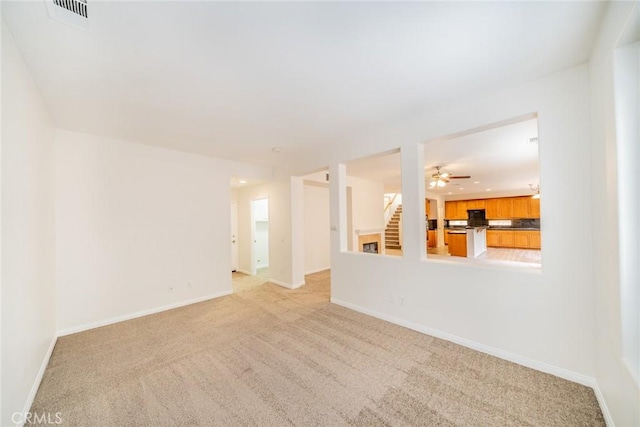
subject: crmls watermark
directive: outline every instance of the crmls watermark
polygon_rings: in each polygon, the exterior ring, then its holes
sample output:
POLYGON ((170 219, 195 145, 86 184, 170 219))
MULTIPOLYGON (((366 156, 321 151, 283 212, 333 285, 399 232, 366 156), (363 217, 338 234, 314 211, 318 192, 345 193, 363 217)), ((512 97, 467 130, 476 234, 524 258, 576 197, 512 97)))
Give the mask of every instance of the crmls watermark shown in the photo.
POLYGON ((20 412, 14 412, 11 417, 12 422, 16 424, 29 424, 52 425, 57 425, 62 423, 62 416, 61 412, 52 413, 48 412, 36 413, 38 412, 28 412, 24 413, 20 412))

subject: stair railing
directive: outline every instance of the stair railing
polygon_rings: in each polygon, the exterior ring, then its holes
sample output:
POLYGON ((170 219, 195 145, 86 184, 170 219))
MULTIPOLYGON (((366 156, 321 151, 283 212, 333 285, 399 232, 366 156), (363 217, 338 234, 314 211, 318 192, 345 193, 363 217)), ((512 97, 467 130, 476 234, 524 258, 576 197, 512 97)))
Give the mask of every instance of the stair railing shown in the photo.
POLYGON ((397 208, 402 202, 401 194, 395 192, 393 196, 386 205, 384 211, 385 228, 388 227, 389 222, 397 209, 397 208))

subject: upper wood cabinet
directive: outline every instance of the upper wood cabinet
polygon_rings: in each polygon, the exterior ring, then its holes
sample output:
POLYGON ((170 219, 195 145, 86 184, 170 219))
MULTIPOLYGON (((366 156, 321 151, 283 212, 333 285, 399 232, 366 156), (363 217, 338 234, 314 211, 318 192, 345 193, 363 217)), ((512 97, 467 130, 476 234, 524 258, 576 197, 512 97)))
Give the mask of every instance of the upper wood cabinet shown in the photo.
POLYGON ((445 201, 445 219, 454 220, 465 220, 468 218, 467 211, 467 201, 445 201))
POLYGON ((486 218, 489 219, 499 219, 499 204, 498 199, 487 199, 486 202, 486 218))
POLYGON ((486 199, 486 219, 507 219, 514 218, 514 206, 512 198, 498 198, 494 199, 486 199))
POLYGON ((455 201, 446 201, 445 204, 445 219, 455 219, 456 212, 457 208, 457 202, 455 201))
POLYGON ((456 205, 456 218, 454 219, 464 219, 464 220, 468 219, 467 206, 467 201, 458 201, 456 205))
POLYGON ((530 218, 530 201, 531 197, 513 197, 513 216, 516 218, 530 218))
POLYGON ((539 199, 534 199, 529 196, 525 196, 521 197, 513 197, 513 216, 516 218, 540 218, 540 203, 539 199))
POLYGON ((468 210, 475 209, 485 209, 486 207, 486 200, 484 199, 479 199, 475 200, 468 200, 467 203, 467 208, 468 210))
POLYGON ((540 199, 534 199, 530 197, 529 199, 530 203, 530 218, 540 218, 540 199))
POLYGON ((445 219, 468 219, 467 210, 474 209, 486 209, 486 219, 540 218, 540 200, 527 196, 521 196, 519 197, 507 197, 487 199, 472 200, 450 201, 445 201, 445 219))
POLYGON ((498 213, 501 218, 514 218, 513 207, 513 198, 498 198, 498 213))

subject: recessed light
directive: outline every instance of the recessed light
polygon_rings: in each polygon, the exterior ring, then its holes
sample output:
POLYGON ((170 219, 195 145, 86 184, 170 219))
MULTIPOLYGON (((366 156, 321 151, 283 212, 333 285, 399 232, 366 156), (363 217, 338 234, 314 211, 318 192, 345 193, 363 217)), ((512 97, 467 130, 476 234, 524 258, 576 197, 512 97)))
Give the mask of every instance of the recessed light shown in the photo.
POLYGON ((464 188, 460 187, 459 190, 464 190, 464 188))
POLYGON ((272 152, 276 153, 280 153, 282 151, 281 148, 277 147, 273 147, 275 148, 272 148, 272 152))
POLYGON ((241 184, 245 184, 248 182, 245 180, 239 180, 239 183, 241 184))
POLYGON ((479 184, 480 182, 479 181, 475 181, 474 184, 479 184))
POLYGON ((487 192, 491 191, 491 189, 486 189, 487 192))
POLYGON ((449 195, 453 194, 451 193, 453 192, 448 192, 449 195))

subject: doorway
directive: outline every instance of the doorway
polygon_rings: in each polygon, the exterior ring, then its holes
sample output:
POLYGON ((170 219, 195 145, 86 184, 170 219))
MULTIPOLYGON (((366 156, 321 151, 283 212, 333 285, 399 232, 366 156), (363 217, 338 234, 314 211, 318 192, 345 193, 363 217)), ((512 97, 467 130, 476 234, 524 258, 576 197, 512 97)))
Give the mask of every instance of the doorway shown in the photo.
POLYGON ((236 201, 232 201, 231 204, 230 215, 231 213, 231 234, 230 238, 231 244, 231 268, 232 272, 236 272, 238 270, 239 262, 238 237, 238 206, 236 201))
POLYGON ((252 233, 253 240, 252 251, 252 275, 268 276, 269 258, 269 207, 268 198, 260 198, 251 201, 252 233))

